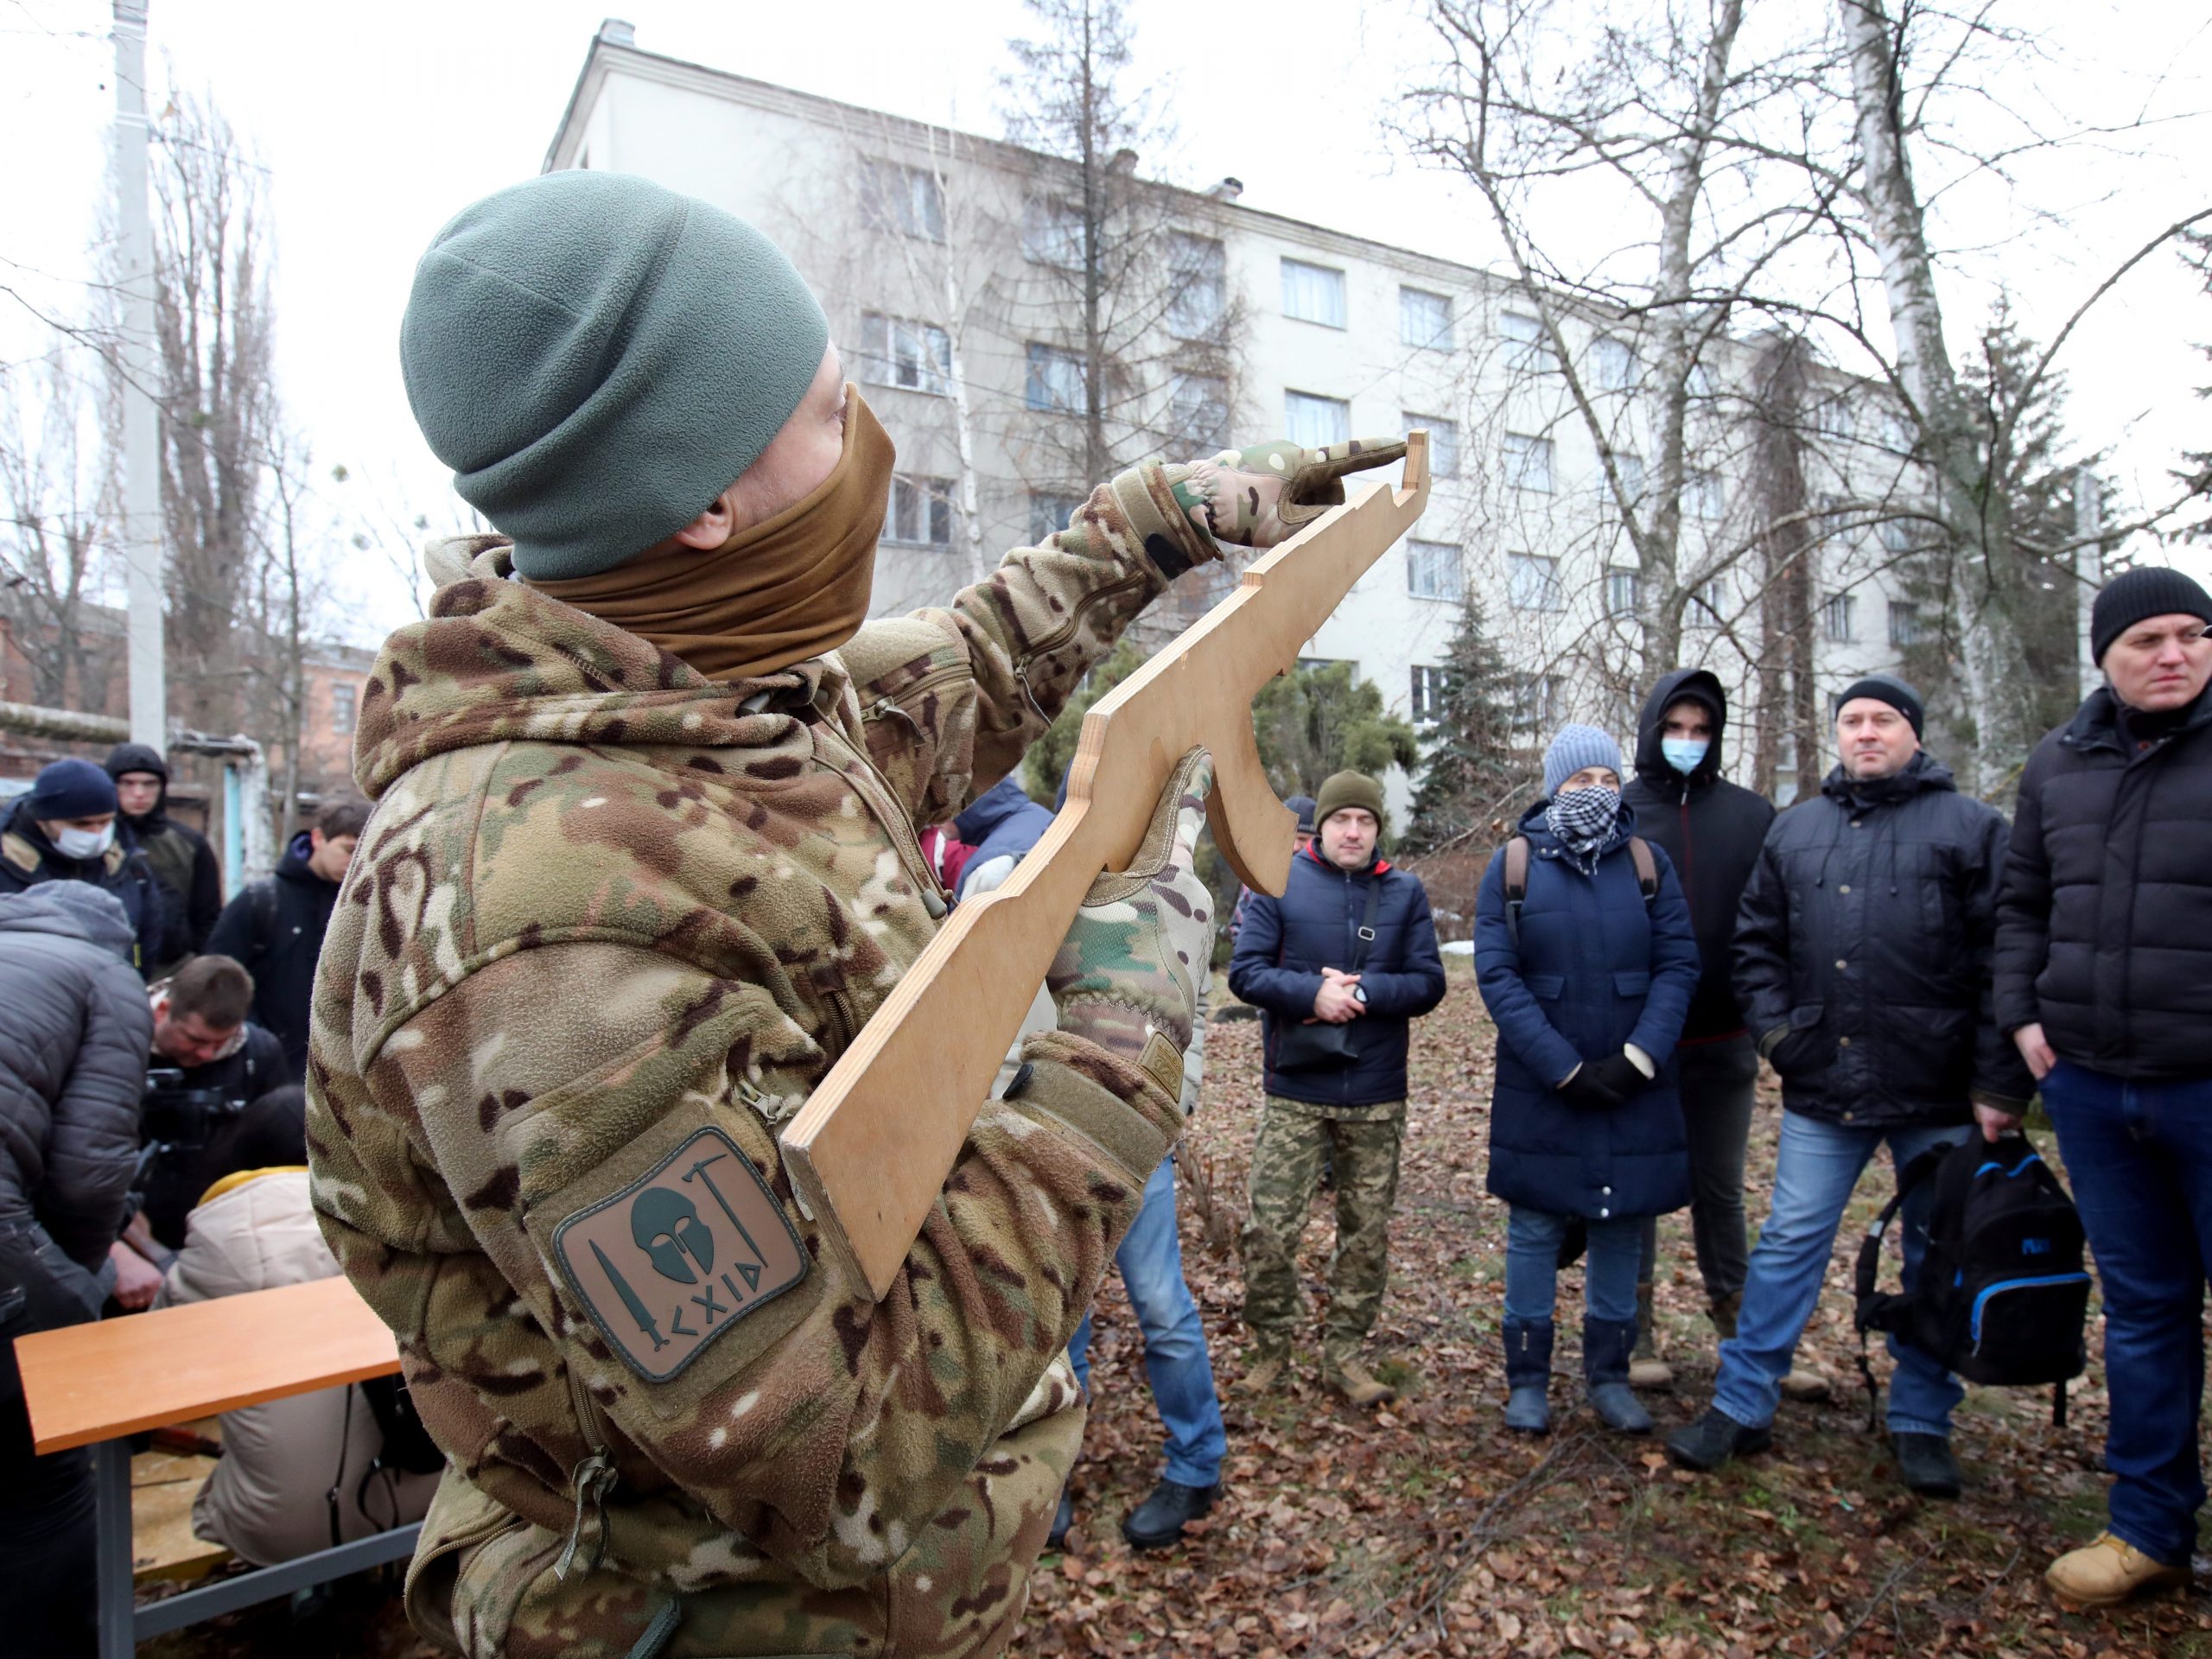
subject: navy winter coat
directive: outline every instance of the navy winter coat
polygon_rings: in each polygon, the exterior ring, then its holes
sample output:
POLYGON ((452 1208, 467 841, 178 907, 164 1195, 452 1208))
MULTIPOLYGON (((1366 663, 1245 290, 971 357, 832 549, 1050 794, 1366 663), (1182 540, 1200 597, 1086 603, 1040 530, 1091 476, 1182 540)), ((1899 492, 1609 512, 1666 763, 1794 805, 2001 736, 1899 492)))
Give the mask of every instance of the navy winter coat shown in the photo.
MULTIPOLYGON (((953 821, 955 836, 973 849, 962 872, 957 896, 966 896, 970 879, 980 870, 1001 859, 1011 859, 1016 863, 1035 845, 1053 821, 1054 812, 1033 801, 1011 774, 973 802, 953 821)), ((1004 881, 1005 872, 995 872, 997 881, 1004 881)))
POLYGON ((311 995, 319 953, 340 887, 318 876, 308 865, 313 845, 309 831, 296 832, 273 874, 250 883, 226 905, 207 943, 207 952, 232 957, 245 966, 256 982, 251 1018, 277 1037, 283 1046, 284 1062, 292 1077, 305 1079, 311 995))
POLYGON ((1324 860, 1318 840, 1293 861, 1284 895, 1255 894, 1236 940, 1229 978, 1235 995, 1263 1010, 1268 1093, 1317 1105, 1354 1108, 1405 1099, 1410 1021, 1433 1010, 1446 994, 1446 980, 1426 892, 1419 879, 1378 859, 1363 872, 1346 872, 1324 860), (1278 1071, 1274 1063, 1281 1031, 1311 1018, 1325 966, 1349 970, 1357 957, 1368 1011, 1346 1024, 1353 1057, 1340 1066, 1278 1071), (1376 936, 1360 958, 1357 932, 1364 918, 1370 885, 1380 883, 1374 925, 1376 936))
POLYGON ((1487 1190, 1507 1202, 1544 1211, 1599 1219, 1667 1213, 1689 1204, 1692 1186, 1674 1054, 1700 979, 1700 958, 1683 889, 1663 849, 1652 848, 1659 886, 1647 906, 1627 842, 1634 831, 1634 810, 1624 807, 1621 828, 1589 877, 1566 861, 1537 804, 1521 821, 1532 853, 1516 948, 1508 921, 1503 848, 1491 859, 1478 894, 1475 934, 1478 987, 1499 1033, 1487 1190), (1628 1043, 1651 1057, 1658 1077, 1614 1109, 1594 1110, 1571 1104, 1558 1090, 1577 1066, 1620 1054, 1628 1043))

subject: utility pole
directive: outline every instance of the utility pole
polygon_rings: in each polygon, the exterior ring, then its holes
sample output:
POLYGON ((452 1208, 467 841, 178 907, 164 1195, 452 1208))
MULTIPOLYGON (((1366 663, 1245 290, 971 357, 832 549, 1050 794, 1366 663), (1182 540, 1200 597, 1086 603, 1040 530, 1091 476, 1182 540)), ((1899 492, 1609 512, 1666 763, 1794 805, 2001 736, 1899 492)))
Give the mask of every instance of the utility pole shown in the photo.
POLYGON ((167 721, 163 626, 164 575, 159 491, 159 423, 155 396, 156 365, 153 243, 147 188, 148 141, 144 64, 149 0, 112 0, 117 108, 114 152, 123 323, 118 351, 124 418, 120 541, 127 569, 129 721, 132 741, 165 749, 167 721))
POLYGON ((2101 480, 2093 467, 2085 465, 2076 468, 2075 490, 2077 636, 2079 645, 2079 690, 2084 698, 2103 682, 2092 647, 2091 611, 2094 600, 2104 580, 2104 550, 2099 533, 2102 527, 2101 480))

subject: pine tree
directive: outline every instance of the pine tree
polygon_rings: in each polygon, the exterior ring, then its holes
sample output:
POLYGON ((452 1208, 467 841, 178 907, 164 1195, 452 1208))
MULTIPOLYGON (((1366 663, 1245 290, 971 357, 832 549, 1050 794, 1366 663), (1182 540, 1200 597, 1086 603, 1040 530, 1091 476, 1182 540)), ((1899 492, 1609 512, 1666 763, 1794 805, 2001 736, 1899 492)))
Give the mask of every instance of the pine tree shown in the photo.
POLYGON ((1421 741, 1427 757, 1404 842, 1409 850, 1430 849, 1467 830, 1478 812, 1510 790, 1516 780, 1512 673, 1487 628, 1478 601, 1469 597, 1442 666, 1443 681, 1435 723, 1421 741))
POLYGON ((1253 702, 1255 742, 1268 777, 1279 795, 1315 794, 1326 777, 1346 769, 1380 779, 1393 764, 1410 769, 1417 760, 1417 740, 1407 721, 1385 712, 1380 690, 1370 682, 1355 682, 1351 663, 1338 662, 1301 667, 1268 683, 1253 702))

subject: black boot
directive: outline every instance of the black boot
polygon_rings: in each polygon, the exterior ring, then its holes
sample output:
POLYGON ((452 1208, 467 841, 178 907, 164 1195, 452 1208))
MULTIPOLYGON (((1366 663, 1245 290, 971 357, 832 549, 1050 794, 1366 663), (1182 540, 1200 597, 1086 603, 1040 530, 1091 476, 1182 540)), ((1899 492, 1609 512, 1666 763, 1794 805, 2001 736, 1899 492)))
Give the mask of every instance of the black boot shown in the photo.
POLYGON ((1066 1537, 1074 1524, 1074 1515, 1071 1487, 1065 1484, 1058 1498, 1053 1522, 1048 1532, 1046 1547, 1048 1550, 1058 1551, 1064 1548, 1066 1537))
POLYGON ((1141 1550, 1165 1548, 1181 1540, 1186 1522, 1210 1512, 1220 1491, 1219 1482, 1203 1487, 1188 1486, 1162 1478, 1151 1495, 1128 1516, 1122 1526, 1123 1535, 1134 1548, 1141 1550))
POLYGON ((1901 1480, 1912 1491, 1922 1496, 1949 1499, 1959 1497, 1962 1483, 1961 1471, 1944 1437, 1921 1433, 1899 1433, 1891 1435, 1891 1449, 1897 1461, 1901 1480))
POLYGON ((1552 1320, 1529 1323, 1508 1316, 1503 1328, 1506 1375, 1510 1392, 1505 1413, 1506 1427, 1523 1433, 1543 1434, 1550 1429, 1548 1395, 1555 1329, 1552 1320))
POLYGON ((1654 1421, 1635 1396, 1629 1382, 1630 1364, 1637 1334, 1637 1320, 1609 1320, 1586 1316, 1583 1330, 1584 1364, 1590 1402, 1603 1421, 1617 1433, 1648 1434, 1654 1421))
POLYGON ((1670 1435, 1666 1441, 1667 1454, 1676 1465, 1700 1472, 1711 1472, 1735 1457, 1764 1452, 1772 1445, 1770 1429, 1745 1427, 1716 1408, 1710 1408, 1697 1423, 1670 1435))

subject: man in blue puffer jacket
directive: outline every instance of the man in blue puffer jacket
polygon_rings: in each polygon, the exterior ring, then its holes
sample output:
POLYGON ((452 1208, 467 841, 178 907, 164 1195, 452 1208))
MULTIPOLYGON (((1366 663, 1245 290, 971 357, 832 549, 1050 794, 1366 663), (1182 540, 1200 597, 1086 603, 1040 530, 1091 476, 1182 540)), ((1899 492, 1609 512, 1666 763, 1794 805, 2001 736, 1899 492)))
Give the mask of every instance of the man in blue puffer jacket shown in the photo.
POLYGON ((1358 1351, 1379 1311, 1387 1274, 1387 1237, 1405 1122, 1410 1021, 1439 1004, 1446 987, 1426 893, 1419 880, 1379 856, 1382 795, 1375 779, 1348 771, 1327 779, 1316 798, 1316 840, 1294 859, 1283 896, 1255 895, 1237 937, 1230 969, 1232 990, 1264 1012, 1267 1103, 1252 1161, 1250 1217, 1242 1239, 1248 1287, 1243 1312, 1257 1351, 1241 1388, 1255 1395, 1274 1388, 1286 1369, 1300 1304, 1294 1256, 1326 1150, 1335 1168, 1337 1227, 1322 1363, 1324 1382, 1358 1405, 1382 1404, 1395 1395, 1359 1362, 1358 1351))

